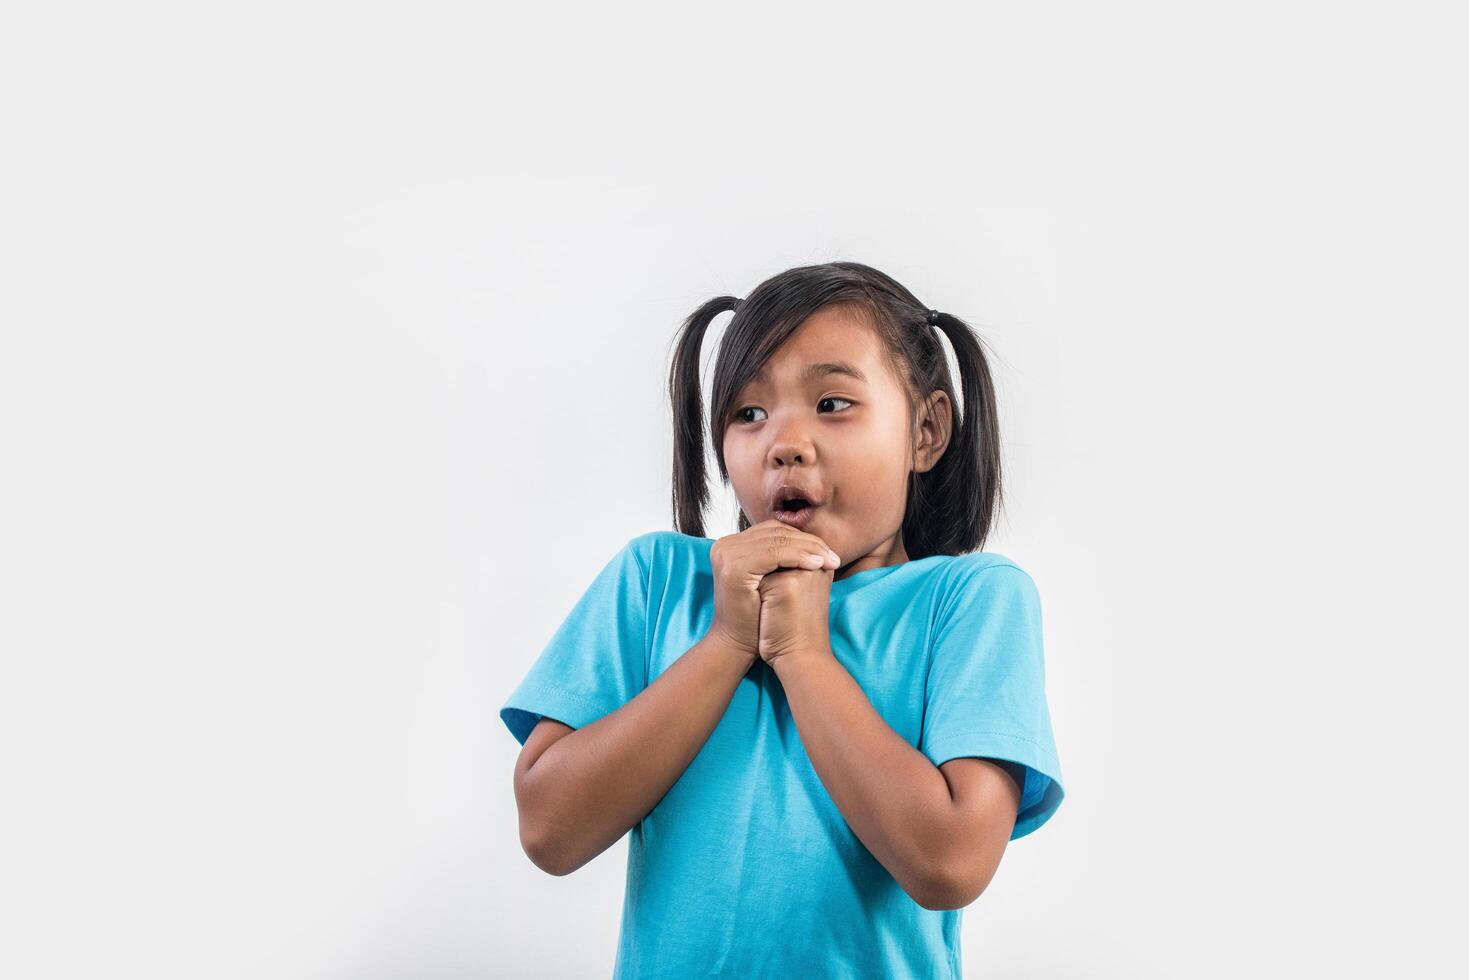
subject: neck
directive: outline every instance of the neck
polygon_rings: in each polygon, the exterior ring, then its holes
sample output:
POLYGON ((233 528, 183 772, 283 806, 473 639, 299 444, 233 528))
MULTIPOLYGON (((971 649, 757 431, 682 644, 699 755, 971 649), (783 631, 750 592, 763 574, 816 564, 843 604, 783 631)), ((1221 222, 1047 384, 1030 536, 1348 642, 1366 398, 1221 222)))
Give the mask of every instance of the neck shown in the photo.
POLYGON ((905 563, 909 560, 902 538, 901 529, 897 534, 876 546, 866 554, 837 570, 833 580, 840 580, 852 574, 870 569, 905 563))

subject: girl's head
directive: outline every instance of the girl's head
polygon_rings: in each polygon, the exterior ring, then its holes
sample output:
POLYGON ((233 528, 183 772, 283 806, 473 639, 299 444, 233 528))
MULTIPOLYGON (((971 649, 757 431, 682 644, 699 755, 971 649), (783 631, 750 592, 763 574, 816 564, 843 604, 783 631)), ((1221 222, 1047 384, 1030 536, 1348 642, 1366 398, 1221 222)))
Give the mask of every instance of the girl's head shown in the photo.
POLYGON ((731 484, 740 507, 739 531, 772 517, 775 491, 784 483, 806 488, 821 500, 805 530, 820 537, 841 557, 844 574, 936 554, 958 554, 981 548, 1000 502, 1000 453, 993 386, 979 338, 962 320, 940 312, 930 325, 928 308, 901 284, 875 269, 853 261, 791 268, 764 281, 743 300, 725 295, 706 302, 682 324, 669 380, 674 420, 673 515, 677 531, 703 537, 703 510, 708 500, 699 369, 702 341, 709 322, 723 311, 735 312, 720 344, 712 382, 709 432, 723 482, 731 484), (940 332, 950 340, 961 376, 962 402, 958 406, 940 332))

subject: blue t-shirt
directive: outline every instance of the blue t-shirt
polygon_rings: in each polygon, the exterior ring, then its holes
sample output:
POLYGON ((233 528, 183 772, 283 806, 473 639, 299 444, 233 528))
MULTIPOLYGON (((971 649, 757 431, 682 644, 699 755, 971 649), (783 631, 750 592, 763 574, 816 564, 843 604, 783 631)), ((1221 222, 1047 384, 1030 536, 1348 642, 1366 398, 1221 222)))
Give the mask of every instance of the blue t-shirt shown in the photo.
MULTIPOLYGON (((928 910, 909 896, 850 829, 807 756, 777 674, 758 660, 741 681, 723 717, 692 762, 657 805, 632 829, 614 980, 699 977, 960 978, 960 910, 928 910)), ((829 617, 832 652, 852 675, 883 720, 936 765, 962 755, 1007 760, 1024 767, 1023 796, 1011 840, 1030 833, 1051 818, 1064 795, 1045 693, 1040 604, 1031 576, 1003 555, 980 551, 956 556, 938 555, 861 571, 832 582, 829 617)), ((522 745, 542 715, 580 729, 624 705, 705 635, 714 617, 711 539, 658 530, 631 539, 598 574, 499 713, 522 745)))

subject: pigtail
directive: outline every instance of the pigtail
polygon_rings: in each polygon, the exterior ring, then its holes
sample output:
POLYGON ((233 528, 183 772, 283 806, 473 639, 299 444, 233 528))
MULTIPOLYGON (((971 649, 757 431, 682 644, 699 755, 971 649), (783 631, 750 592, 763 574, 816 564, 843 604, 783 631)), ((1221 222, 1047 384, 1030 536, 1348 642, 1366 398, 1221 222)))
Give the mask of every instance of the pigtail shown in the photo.
POLYGON ((948 448, 929 473, 915 474, 904 529, 904 538, 909 556, 965 553, 983 547, 1002 497, 1000 436, 996 392, 980 338, 966 322, 949 314, 935 311, 928 321, 950 340, 960 377, 962 401, 948 448))
POLYGON ((670 372, 669 391, 673 420, 673 461, 672 504, 674 529, 682 534, 703 537, 703 513, 709 497, 705 460, 703 403, 700 380, 700 357, 706 330, 715 316, 736 309, 743 301, 734 296, 721 296, 706 302, 685 321, 680 330, 670 372))

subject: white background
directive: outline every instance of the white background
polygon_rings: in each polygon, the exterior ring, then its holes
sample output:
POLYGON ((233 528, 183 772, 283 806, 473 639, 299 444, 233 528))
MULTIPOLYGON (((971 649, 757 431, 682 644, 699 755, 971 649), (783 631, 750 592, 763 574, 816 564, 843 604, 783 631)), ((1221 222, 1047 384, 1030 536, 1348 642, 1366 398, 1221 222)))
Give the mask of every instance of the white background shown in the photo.
MULTIPOLYGON (((1069 797, 1050 824, 1012 845, 992 886, 964 915, 967 975, 1010 978, 1463 976, 1464 743, 1466 195, 1465 32, 1448 4, 1228 4, 444 6, 431 4, 39 5, 9 10, 1 27, 0 550, 1 972, 8 976, 376 980, 608 976, 618 934, 626 840, 565 879, 539 873, 520 850, 510 776, 518 747, 495 713, 598 568, 633 535, 671 526, 668 349, 679 322, 699 304, 797 264, 852 258, 891 272, 927 303, 970 320, 992 347, 1001 403, 1010 506, 989 545, 1028 568, 1044 596, 1049 696, 1069 797)), ((722 495, 708 533, 731 533, 734 511, 722 495)))

